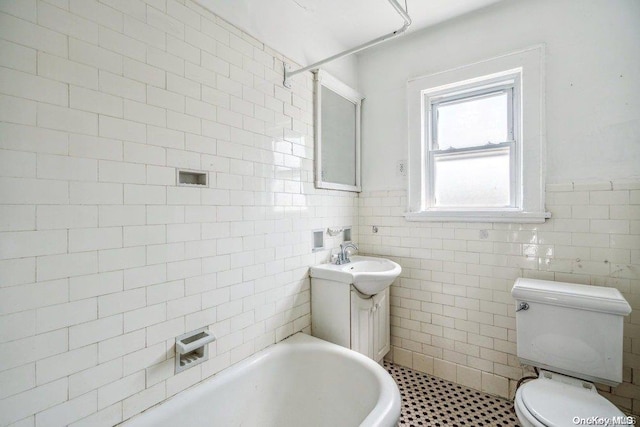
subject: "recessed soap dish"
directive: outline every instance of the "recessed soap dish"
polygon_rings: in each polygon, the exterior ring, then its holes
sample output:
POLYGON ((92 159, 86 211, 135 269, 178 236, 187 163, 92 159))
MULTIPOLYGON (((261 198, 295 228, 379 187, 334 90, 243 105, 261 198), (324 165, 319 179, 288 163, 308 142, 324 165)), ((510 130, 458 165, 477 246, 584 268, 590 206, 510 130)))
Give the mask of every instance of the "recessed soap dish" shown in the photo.
POLYGON ((315 252, 320 251, 324 249, 324 231, 322 230, 313 230, 312 233, 313 244, 312 248, 312 252, 315 252))
POLYGON ((175 347, 176 354, 175 359, 175 373, 179 373, 189 368, 208 360, 208 344, 216 340, 215 336, 209 332, 207 326, 206 327, 184 334, 176 338, 175 347))
POLYGON ((184 170, 177 170, 178 180, 178 185, 193 186, 207 186, 207 173, 203 172, 184 170))

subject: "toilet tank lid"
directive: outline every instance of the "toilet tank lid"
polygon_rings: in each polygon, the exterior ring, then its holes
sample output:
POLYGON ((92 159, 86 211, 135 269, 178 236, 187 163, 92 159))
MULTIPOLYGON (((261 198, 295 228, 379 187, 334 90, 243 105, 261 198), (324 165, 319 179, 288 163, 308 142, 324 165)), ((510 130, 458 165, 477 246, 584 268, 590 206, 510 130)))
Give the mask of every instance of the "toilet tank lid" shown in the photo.
POLYGON ((620 315, 628 315, 631 311, 631 307, 618 290, 614 288, 542 280, 525 278, 517 278, 512 289, 512 295, 516 300, 530 302, 538 302, 547 304, 581 309, 620 315))

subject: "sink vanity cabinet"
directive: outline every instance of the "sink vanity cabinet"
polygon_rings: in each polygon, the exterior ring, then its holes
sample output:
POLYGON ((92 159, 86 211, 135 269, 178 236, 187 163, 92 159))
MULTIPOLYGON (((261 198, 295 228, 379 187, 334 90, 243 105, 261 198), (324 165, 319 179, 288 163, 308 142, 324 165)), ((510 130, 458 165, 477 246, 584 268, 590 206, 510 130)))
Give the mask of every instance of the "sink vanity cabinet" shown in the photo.
POLYGON ((337 282, 321 279, 312 279, 311 288, 312 296, 311 300, 312 332, 313 336, 335 343, 359 352, 378 362, 386 355, 390 348, 389 287, 373 296, 364 295, 352 286, 337 282))
POLYGON ((380 363, 390 348, 390 322, 389 287, 393 281, 401 272, 400 266, 389 260, 370 257, 354 256, 351 263, 345 265, 325 264, 311 268, 311 319, 312 335, 359 352, 380 363))
POLYGON ((356 290, 351 290, 351 349, 359 352, 373 359, 379 363, 390 349, 390 324, 389 301, 389 287, 379 293, 366 299, 356 290))

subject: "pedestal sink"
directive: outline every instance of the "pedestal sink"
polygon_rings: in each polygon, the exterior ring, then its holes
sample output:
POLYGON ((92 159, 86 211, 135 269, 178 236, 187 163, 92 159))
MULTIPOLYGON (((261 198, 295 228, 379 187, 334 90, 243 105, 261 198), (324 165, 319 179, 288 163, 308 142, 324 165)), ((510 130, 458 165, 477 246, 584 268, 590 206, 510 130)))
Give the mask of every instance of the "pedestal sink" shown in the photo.
POLYGON ((351 262, 342 265, 330 264, 324 264, 312 267, 310 270, 310 277, 315 278, 324 279, 353 285, 360 293, 367 295, 375 295, 391 285, 391 283, 401 274, 401 267, 396 263, 388 259, 365 256, 350 256, 351 262))

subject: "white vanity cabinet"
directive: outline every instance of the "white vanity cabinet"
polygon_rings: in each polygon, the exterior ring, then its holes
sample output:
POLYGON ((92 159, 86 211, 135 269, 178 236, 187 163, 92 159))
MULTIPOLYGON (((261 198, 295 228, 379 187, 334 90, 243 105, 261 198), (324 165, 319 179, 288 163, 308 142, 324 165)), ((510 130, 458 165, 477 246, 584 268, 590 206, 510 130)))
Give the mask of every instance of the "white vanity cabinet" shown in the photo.
POLYGON ((390 349, 390 330, 389 287, 384 289, 375 295, 369 296, 362 294, 351 285, 324 279, 311 278, 311 323, 313 336, 335 343, 359 352, 379 363, 390 349))
POLYGON ((374 351, 373 359, 380 362, 390 350, 390 307, 389 288, 386 288, 384 291, 374 296, 374 310, 373 314, 374 328, 374 351))
POLYGON ((386 354, 390 349, 390 338, 389 293, 389 287, 379 293, 367 299, 362 298, 361 294, 355 290, 351 290, 351 349, 359 352, 379 362, 386 354))

